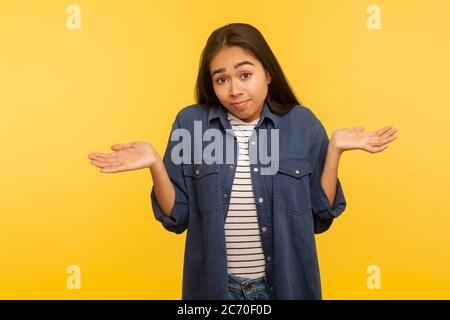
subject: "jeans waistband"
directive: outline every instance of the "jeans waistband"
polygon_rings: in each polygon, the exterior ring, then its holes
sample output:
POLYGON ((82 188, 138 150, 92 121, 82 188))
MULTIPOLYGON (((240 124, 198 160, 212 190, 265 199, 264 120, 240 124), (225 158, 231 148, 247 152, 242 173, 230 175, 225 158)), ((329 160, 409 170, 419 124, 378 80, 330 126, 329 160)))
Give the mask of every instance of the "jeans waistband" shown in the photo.
POLYGON ((266 277, 261 277, 253 279, 246 279, 230 274, 228 274, 229 278, 229 286, 232 288, 239 290, 241 289, 244 290, 260 289, 262 290, 268 287, 266 277))

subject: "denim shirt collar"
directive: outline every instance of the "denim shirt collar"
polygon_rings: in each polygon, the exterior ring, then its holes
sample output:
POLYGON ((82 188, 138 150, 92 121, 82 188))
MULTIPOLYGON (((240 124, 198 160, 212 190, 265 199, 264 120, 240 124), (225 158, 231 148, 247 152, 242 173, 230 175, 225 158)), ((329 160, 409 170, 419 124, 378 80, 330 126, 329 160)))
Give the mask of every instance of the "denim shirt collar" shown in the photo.
MULTIPOLYGON (((227 109, 221 105, 213 105, 209 107, 208 114, 208 125, 212 119, 219 118, 222 125, 224 129, 230 129, 231 126, 228 120, 227 113, 227 109)), ((271 111, 266 101, 264 103, 260 116, 260 120, 255 127, 258 127, 264 120, 266 118, 270 119, 273 123, 275 128, 278 128, 278 124, 279 116, 271 111)))

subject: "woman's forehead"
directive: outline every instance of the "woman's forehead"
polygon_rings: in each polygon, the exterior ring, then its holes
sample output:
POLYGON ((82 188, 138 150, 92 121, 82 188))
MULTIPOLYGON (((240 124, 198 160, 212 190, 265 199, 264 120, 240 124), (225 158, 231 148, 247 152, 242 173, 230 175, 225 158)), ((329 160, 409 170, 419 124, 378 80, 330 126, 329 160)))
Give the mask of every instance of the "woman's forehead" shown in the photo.
POLYGON ((211 73, 218 69, 234 69, 244 65, 257 67, 259 64, 258 60, 255 57, 245 50, 239 47, 226 47, 221 49, 214 57, 211 61, 210 65, 210 69, 211 73))

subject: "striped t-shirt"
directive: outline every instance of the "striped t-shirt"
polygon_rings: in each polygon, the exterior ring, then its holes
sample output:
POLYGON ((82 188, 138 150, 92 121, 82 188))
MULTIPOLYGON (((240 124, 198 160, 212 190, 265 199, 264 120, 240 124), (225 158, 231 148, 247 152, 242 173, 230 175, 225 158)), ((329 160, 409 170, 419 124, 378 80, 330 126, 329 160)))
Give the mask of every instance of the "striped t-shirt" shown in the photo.
POLYGON ((248 141, 259 119, 247 123, 228 112, 228 118, 233 129, 239 146, 238 151, 238 161, 232 187, 232 191, 230 197, 230 203, 225 224, 225 232, 227 255, 228 273, 244 278, 252 279, 265 276, 265 258, 262 247, 255 201, 253 192, 251 176, 249 164, 248 141))

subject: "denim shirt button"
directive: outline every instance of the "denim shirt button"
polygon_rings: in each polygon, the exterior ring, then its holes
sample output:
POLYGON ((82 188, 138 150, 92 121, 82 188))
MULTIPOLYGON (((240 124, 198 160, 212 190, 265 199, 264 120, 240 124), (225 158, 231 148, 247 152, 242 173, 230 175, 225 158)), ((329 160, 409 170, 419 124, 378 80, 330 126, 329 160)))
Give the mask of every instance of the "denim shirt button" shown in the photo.
POLYGON ((264 200, 264 199, 260 197, 258 200, 261 204, 264 200))
POLYGON ((258 172, 259 169, 256 167, 253 169, 255 172, 258 172))
POLYGON ((228 168, 232 170, 234 167, 233 165, 229 165, 228 168))
POLYGON ((296 175, 300 174, 300 171, 299 170, 295 170, 295 174, 298 174, 296 175))
POLYGON ((195 170, 195 175, 199 175, 200 174, 200 170, 198 169, 195 170))
POLYGON ((267 229, 264 225, 262 228, 263 233, 264 231, 265 233, 267 229))
POLYGON ((267 261, 271 262, 269 261, 271 261, 271 257, 269 257, 271 256, 267 257, 267 261))
POLYGON ((227 198, 228 197, 227 193, 225 193, 223 194, 224 198, 227 198))

